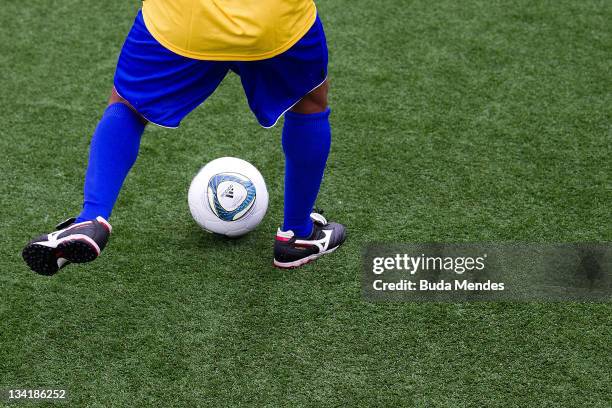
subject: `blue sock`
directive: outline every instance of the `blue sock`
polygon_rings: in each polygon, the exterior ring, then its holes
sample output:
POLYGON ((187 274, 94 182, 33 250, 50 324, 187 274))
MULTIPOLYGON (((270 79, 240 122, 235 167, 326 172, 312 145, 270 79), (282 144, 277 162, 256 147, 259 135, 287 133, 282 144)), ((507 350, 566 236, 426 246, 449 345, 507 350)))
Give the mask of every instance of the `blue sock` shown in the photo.
POLYGON ((95 219, 98 215, 108 220, 125 178, 136 160, 138 154, 141 136, 145 127, 138 114, 123 103, 115 103, 107 108, 92 137, 90 147, 89 161, 85 179, 83 209, 76 222, 80 222, 95 219))
POLYGON ((282 138, 282 144, 285 155, 285 182, 284 205, 284 218, 283 231, 291 230, 299 237, 307 237, 311 234, 313 225, 310 216, 318 194, 331 144, 331 131, 329 121, 330 110, 328 109, 324 112, 313 114, 300 114, 292 112, 286 112, 282 138))

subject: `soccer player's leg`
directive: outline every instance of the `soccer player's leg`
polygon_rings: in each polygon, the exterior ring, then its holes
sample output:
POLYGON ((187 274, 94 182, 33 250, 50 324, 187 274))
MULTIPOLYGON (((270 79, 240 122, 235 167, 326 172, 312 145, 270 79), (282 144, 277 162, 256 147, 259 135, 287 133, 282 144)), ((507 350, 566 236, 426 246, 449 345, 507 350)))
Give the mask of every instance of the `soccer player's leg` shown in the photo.
POLYGON ((283 231, 292 230, 298 238, 310 237, 314 224, 310 216, 316 200, 322 180, 331 144, 331 130, 329 121, 330 111, 327 104, 328 83, 326 79, 323 84, 305 96, 285 114, 285 119, 282 135, 282 145, 285 156, 285 186, 283 231))
POLYGON ((28 243, 21 254, 30 268, 40 274, 51 275, 70 263, 88 262, 97 258, 107 242, 112 228, 108 221, 125 179, 137 158, 142 134, 148 122, 165 127, 178 127, 181 119, 202 103, 216 88, 229 69, 225 64, 194 60, 177 55, 161 46, 149 33, 139 13, 121 51, 114 79, 114 87, 108 105, 91 139, 88 167, 85 178, 83 207, 78 217, 70 219, 57 226, 55 231, 38 237, 28 243))
POLYGON ((124 181, 137 158, 141 139, 147 121, 124 99, 113 88, 108 106, 99 122, 91 139, 88 166, 85 178, 83 209, 76 219, 77 223, 91 220, 101 217, 108 221, 124 181))
POLYGON ((327 96, 329 85, 327 81, 303 98, 286 113, 282 138, 283 150, 285 154, 285 176, 284 219, 283 228, 277 231, 274 249, 274 263, 277 267, 290 268, 302 265, 336 249, 346 240, 346 232, 343 225, 327 221, 321 214, 313 211, 323 177, 331 143, 331 130, 329 121, 330 111, 327 105, 327 96))
POLYGON ((88 166, 85 179, 83 209, 78 217, 69 219, 57 225, 55 231, 35 238, 28 243, 21 254, 31 269, 40 274, 52 275, 67 264, 89 262, 97 258, 106 245, 112 229, 108 220, 124 180, 137 158, 141 136, 147 121, 113 90, 108 105, 91 139, 88 166))
POLYGON ((285 115, 282 139, 282 144, 285 155, 284 227, 278 229, 274 249, 274 265, 283 268, 293 268, 304 264, 333 251, 343 243, 346 237, 345 227, 336 223, 330 223, 319 213, 313 211, 322 180, 331 144, 330 111, 327 105, 327 96, 329 85, 327 81, 327 47, 322 24, 318 18, 307 34, 287 51, 270 59, 239 64, 235 69, 240 76, 251 108, 263 127, 272 127, 281 115, 285 115))

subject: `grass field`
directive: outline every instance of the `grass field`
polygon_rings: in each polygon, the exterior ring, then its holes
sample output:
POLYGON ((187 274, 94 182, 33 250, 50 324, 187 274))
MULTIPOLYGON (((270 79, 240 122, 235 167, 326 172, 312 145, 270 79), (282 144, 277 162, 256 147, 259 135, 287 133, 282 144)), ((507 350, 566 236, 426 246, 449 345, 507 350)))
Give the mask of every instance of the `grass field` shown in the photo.
POLYGON ((26 241, 79 211, 89 138, 105 106, 118 53, 140 3, 136 1, 51 0, 33 1, 3 0, 0 9, 0 66, 1 70, 0 183, 0 387, 66 387, 73 406, 104 407, 286 406, 291 407, 433 406, 446 407, 608 407, 612 405, 612 307, 608 304, 554 303, 370 304, 360 296, 360 251, 369 242, 562 242, 611 240, 612 2, 603 0, 463 0, 318 1, 330 48, 334 143, 319 205, 349 227, 350 239, 338 253, 301 269, 284 273, 271 267, 272 238, 282 216, 282 159, 280 128, 261 130, 248 110, 237 76, 229 76, 215 94, 175 131, 151 127, 145 133, 139 161, 128 178, 112 219, 114 234, 100 261, 66 269, 52 279, 31 274, 19 256, 26 241), (264 173, 271 196, 270 210, 259 229, 242 239, 229 242, 201 232, 190 217, 186 199, 190 179, 208 160, 227 155, 248 159, 264 173))

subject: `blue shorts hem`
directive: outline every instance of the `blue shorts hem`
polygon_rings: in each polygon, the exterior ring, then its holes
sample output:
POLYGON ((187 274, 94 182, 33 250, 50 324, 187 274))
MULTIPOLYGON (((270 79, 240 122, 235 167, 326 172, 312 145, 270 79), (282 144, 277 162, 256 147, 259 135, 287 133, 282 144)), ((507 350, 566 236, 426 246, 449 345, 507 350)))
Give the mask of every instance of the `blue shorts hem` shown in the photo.
POLYGON ((146 112, 143 112, 134 105, 134 103, 127 98, 123 96, 124 95, 115 81, 114 87, 117 94, 123 99, 128 102, 131 107, 143 118, 149 123, 159 127, 170 129, 176 129, 180 126, 180 122, 172 125, 168 124, 164 124, 159 121, 152 120, 146 112))

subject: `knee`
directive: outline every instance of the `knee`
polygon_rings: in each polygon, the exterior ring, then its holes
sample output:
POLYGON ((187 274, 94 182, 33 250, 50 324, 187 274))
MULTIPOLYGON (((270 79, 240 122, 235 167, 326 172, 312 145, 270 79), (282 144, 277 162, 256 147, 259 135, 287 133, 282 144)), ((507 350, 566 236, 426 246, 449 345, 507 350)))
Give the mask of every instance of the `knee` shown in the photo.
POLYGON ((311 114, 323 112, 328 108, 328 98, 329 84, 327 80, 325 82, 305 96, 295 105, 291 109, 292 112, 303 114, 311 114))
POLYGON ((113 88, 111 94, 108 101, 108 106, 109 106, 116 103, 121 103, 127 106, 135 112, 139 117, 142 123, 147 124, 148 122, 129 102, 119 95, 114 87, 113 88))

